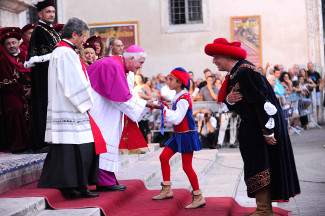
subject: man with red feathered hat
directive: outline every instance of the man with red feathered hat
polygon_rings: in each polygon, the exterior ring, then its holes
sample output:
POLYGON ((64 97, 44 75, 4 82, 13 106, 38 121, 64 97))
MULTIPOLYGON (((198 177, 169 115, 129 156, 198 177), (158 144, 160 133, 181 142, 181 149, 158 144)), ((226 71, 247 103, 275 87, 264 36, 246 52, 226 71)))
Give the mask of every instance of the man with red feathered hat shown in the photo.
POLYGON ((28 144, 29 136, 28 128, 29 130, 30 108, 29 104, 30 94, 30 71, 22 65, 26 59, 26 51, 20 50, 19 47, 19 42, 21 38, 21 30, 16 27, 8 27, 3 29, 2 30, 0 40, 0 66, 1 70, 0 77, 0 88, 3 100, 5 128, 6 146, 2 146, 0 150, 9 150, 13 152, 20 152, 26 150, 28 144))
MULTIPOLYGON (((100 129, 106 142, 107 153, 100 154, 99 165, 99 171, 97 191, 122 191, 126 189, 126 185, 119 185, 114 173, 120 170, 119 147, 123 130, 122 123, 123 112, 127 117, 134 122, 141 120, 146 111, 146 107, 154 108, 153 101, 146 101, 132 95, 130 91, 126 77, 126 73, 136 73, 142 66, 145 61, 146 54, 142 48, 136 45, 131 45, 125 52, 123 56, 117 55, 98 60, 86 68, 93 91, 94 105, 90 110, 90 113, 100 129)), ((133 145, 138 145, 139 149, 143 138, 138 128, 137 130, 142 140, 138 139, 138 144, 135 140, 133 145)), ((125 150, 135 150, 128 147, 122 142, 125 150)), ((126 138, 132 138, 125 135, 126 138)), ((136 132, 131 130, 130 133, 136 132)))
POLYGON ((240 42, 229 42, 223 38, 218 38, 212 43, 206 45, 205 50, 206 54, 213 57, 213 63, 218 67, 219 71, 227 71, 228 73, 219 93, 218 102, 223 102, 228 106, 229 110, 233 110, 240 115, 241 121, 238 138, 239 140, 239 146, 244 163, 244 179, 247 186, 248 196, 256 199, 257 208, 255 212, 249 215, 273 215, 272 206, 271 202, 287 202, 290 198, 300 193, 300 188, 290 139, 281 107, 276 97, 272 88, 265 77, 259 73, 255 66, 250 62, 246 60, 246 50, 242 49, 240 42))
POLYGON ((38 152, 47 152, 48 145, 44 141, 46 125, 47 108, 48 98, 48 68, 50 56, 53 50, 53 47, 59 43, 61 39, 57 32, 53 28, 52 24, 55 19, 55 0, 33 0, 32 3, 38 10, 38 15, 40 19, 32 34, 29 44, 27 60, 24 65, 29 68, 31 68, 31 79, 32 111, 31 138, 31 149, 38 152))

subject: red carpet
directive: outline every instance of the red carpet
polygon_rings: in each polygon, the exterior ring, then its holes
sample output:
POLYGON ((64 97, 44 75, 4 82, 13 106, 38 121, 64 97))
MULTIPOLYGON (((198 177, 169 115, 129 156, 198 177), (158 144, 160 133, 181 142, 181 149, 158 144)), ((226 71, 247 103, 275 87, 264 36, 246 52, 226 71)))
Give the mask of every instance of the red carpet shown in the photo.
MULTIPOLYGON (((105 215, 134 216, 143 216, 147 215, 158 216, 169 216, 173 215, 190 216, 213 216, 217 215, 224 216, 239 216, 243 214, 249 213, 254 211, 254 208, 248 208, 240 206, 232 197, 224 197, 206 198, 207 205, 202 208, 189 210, 183 208, 191 202, 191 195, 189 191, 184 189, 174 189, 174 198, 172 199, 159 201, 154 201, 150 198, 160 192, 157 190, 147 190, 141 180, 126 180, 124 181, 120 181, 121 184, 125 184, 127 186, 127 190, 122 192, 100 192, 100 197, 84 199, 71 199, 65 198, 59 190, 53 189, 43 189, 37 188, 37 182, 25 186, 17 189, 12 190, 0 195, 1 198, 26 197, 45 197, 50 206, 55 209, 69 209, 78 208, 97 207, 101 209, 105 215)), ((275 216, 290 216, 291 212, 278 208, 273 208, 275 216)), ((95 189, 94 185, 91 189, 91 190, 95 189)))

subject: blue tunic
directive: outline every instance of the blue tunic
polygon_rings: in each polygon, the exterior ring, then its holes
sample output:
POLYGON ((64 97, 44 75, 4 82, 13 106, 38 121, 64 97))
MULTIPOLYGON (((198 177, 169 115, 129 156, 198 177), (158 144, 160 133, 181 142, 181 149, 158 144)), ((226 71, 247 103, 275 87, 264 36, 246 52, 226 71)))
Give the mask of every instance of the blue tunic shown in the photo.
POLYGON ((188 101, 189 105, 189 107, 186 114, 184 118, 179 125, 174 125, 174 133, 170 139, 165 143, 165 146, 167 146, 176 152, 185 153, 196 151, 198 151, 202 149, 202 145, 197 131, 196 128, 195 121, 192 112, 192 103, 190 97, 190 96, 187 92, 179 97, 173 105, 172 109, 176 111, 176 106, 177 102, 181 99, 184 99, 188 101))

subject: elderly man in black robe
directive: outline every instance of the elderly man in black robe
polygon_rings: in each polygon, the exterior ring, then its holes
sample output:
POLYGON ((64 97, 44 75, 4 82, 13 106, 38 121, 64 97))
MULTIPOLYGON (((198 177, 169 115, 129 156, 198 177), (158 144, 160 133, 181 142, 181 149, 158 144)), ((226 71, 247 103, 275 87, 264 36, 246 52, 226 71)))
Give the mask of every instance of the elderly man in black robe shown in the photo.
POLYGON ((213 63, 218 67, 219 71, 227 71, 228 73, 219 93, 218 101, 226 104, 230 110, 233 110, 240 115, 241 121, 239 129, 239 147, 244 163, 244 179, 247 186, 248 196, 256 199, 257 208, 251 215, 273 215, 272 206, 272 202, 287 202, 290 198, 300 193, 300 188, 290 139, 286 127, 285 121, 281 107, 276 97, 272 88, 264 76, 260 74, 254 65, 250 62, 245 60, 247 54, 245 50, 241 48, 241 42, 229 42, 223 38, 218 38, 212 43, 206 45, 205 50, 206 54, 213 57, 213 63))

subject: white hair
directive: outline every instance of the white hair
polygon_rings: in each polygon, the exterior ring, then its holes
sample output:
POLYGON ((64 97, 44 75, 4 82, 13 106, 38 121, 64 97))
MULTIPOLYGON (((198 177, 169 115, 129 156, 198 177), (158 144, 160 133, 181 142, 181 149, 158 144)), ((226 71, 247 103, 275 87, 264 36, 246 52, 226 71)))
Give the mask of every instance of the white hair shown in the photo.
POLYGON ((131 58, 133 56, 135 60, 139 60, 141 57, 146 58, 146 56, 147 56, 145 52, 131 53, 133 52, 124 52, 124 55, 123 53, 124 58, 131 58))

